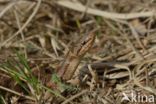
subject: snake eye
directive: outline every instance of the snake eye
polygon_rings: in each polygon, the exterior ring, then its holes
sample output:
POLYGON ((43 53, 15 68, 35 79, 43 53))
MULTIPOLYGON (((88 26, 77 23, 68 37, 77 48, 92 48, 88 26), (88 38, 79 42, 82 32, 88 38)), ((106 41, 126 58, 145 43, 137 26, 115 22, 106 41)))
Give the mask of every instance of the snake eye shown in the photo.
POLYGON ((86 43, 86 41, 83 41, 81 44, 81 45, 85 45, 86 43))

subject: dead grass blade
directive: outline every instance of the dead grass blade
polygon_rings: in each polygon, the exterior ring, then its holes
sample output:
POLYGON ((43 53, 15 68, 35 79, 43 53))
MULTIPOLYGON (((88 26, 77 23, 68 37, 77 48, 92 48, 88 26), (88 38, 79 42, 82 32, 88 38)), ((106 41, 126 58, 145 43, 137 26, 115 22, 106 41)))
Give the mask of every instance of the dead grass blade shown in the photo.
POLYGON ((140 84, 140 83, 137 79, 136 77, 134 80, 134 83, 141 88, 155 95, 156 95, 156 89, 152 88, 148 86, 144 86, 140 84))
POLYGON ((3 9, 4 10, 0 12, 0 17, 1 19, 3 15, 17 3, 18 2, 12 2, 14 3, 10 3, 7 7, 3 9))
POLYGON ((20 96, 21 96, 27 99, 35 101, 35 99, 29 96, 27 96, 17 92, 10 89, 6 88, 2 86, 0 86, 0 90, 1 89, 14 94, 20 96))
POLYGON ((78 93, 70 98, 69 98, 62 103, 60 104, 66 104, 78 97, 88 92, 88 90, 84 90, 82 91, 79 93, 78 93))
POLYGON ((60 0, 56 2, 57 4, 65 7, 68 8, 81 12, 84 12, 82 13, 86 12, 86 13, 99 16, 110 19, 124 19, 124 20, 137 18, 144 17, 151 17, 155 15, 154 9, 153 11, 142 12, 138 13, 130 13, 126 14, 122 13, 124 14, 120 13, 112 13, 108 12, 95 9, 90 8, 88 7, 86 11, 86 7, 83 5, 77 2, 72 2, 68 0, 60 0))
POLYGON ((56 42, 55 38, 51 37, 51 44, 54 51, 57 57, 59 57, 58 50, 60 50, 60 48, 57 41, 56 42))
POLYGON ((36 14, 41 4, 41 1, 43 0, 38 0, 37 5, 36 3, 36 7, 32 13, 22 27, 15 33, 9 38, 6 40, 1 44, 0 43, 0 47, 4 46, 4 45, 15 37, 20 33, 21 33, 21 30, 22 32, 31 21, 36 14))

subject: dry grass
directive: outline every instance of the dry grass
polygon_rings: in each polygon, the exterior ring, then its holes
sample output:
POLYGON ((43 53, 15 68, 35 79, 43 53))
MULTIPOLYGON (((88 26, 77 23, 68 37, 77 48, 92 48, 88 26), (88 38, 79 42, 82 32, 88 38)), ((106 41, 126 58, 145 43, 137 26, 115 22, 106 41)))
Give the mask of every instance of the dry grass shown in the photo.
POLYGON ((123 95, 123 91, 130 99, 132 91, 138 94, 137 96, 156 96, 156 82, 155 78, 156 74, 155 66, 156 58, 156 36, 155 32, 156 30, 155 9, 156 2, 153 0, 137 0, 133 1, 125 0, 50 0, 0 0, 0 79, 0 103, 5 104, 11 103, 12 104, 35 104, 87 104, 135 104, 133 103, 142 104, 155 104, 156 101, 152 102, 145 102, 145 97, 143 102, 139 101, 135 102, 122 101, 123 95), (68 72, 74 63, 75 72, 72 76, 72 80, 64 80, 57 76, 57 73, 60 68, 67 69, 68 72), (95 36, 93 45, 89 45, 90 50, 86 48, 88 40, 84 42, 83 38, 88 36, 89 33, 97 28, 97 32, 93 32, 95 36), (68 62, 65 63, 67 67, 64 67, 61 63, 68 60, 66 59, 69 58, 68 62), (83 55, 77 55, 83 50, 81 49, 86 49, 83 55), (76 65, 72 59, 78 59, 78 63, 76 65), (78 46, 80 49, 76 50, 78 46), (68 53, 70 53, 70 59, 68 53))

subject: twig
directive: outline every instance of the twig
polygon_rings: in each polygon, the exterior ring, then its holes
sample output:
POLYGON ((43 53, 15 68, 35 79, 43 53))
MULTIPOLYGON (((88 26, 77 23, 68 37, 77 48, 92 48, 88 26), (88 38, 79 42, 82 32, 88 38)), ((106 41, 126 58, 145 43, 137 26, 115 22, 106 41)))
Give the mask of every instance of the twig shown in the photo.
POLYGON ((128 14, 124 13, 112 13, 100 10, 89 8, 88 7, 86 11, 86 7, 83 5, 77 2, 73 2, 65 0, 63 2, 62 0, 60 1, 55 2, 59 5, 63 6, 67 8, 72 9, 76 11, 82 12, 86 12, 86 13, 94 15, 101 16, 105 18, 114 19, 126 19, 124 20, 137 18, 144 17, 150 17, 155 15, 154 9, 153 11, 142 12, 138 13, 126 13, 128 14))

